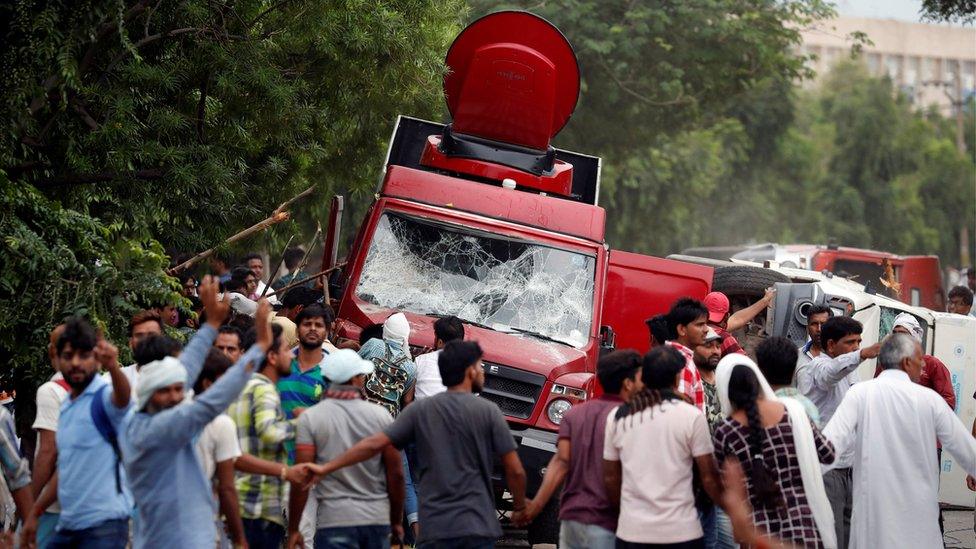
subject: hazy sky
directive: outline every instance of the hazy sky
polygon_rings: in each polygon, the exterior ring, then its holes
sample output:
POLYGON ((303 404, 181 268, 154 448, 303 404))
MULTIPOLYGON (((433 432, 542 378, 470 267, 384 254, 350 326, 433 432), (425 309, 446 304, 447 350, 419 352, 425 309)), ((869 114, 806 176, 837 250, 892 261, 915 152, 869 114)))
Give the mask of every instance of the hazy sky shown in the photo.
POLYGON ((843 16, 896 19, 906 21, 920 21, 921 0, 834 0, 839 14, 843 16))

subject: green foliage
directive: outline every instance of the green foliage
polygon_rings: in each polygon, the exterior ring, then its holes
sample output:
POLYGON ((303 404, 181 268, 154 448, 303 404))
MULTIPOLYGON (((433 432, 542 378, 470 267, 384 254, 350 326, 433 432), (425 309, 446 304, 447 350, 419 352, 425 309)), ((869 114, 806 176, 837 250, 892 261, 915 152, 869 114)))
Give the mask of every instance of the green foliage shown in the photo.
POLYGON ((963 23, 972 23, 976 18, 976 0, 923 0, 921 10, 926 18, 936 21, 954 22, 963 23))
MULTIPOLYGON (((10 366, 2 371, 0 386, 13 387, 22 395, 29 395, 38 382, 52 375, 45 351, 48 335, 55 324, 72 315, 85 315, 118 343, 125 342, 125 328, 131 315, 141 305, 155 303, 180 303, 177 281, 161 275, 168 261, 159 243, 137 241, 126 237, 90 216, 62 206, 30 186, 13 183, 0 170, 0 233, 3 239, 0 261, 4 268, 0 281, 0 347, 10 366)), ((120 344, 123 359, 129 358, 128 349, 120 344)), ((18 404, 30 405, 32 399, 18 399, 18 404)))
POLYGON ((175 299, 162 272, 168 260, 163 250, 189 252, 206 249, 267 216, 275 207, 313 183, 318 192, 295 208, 293 219, 245 246, 251 247, 298 232, 322 216, 334 189, 366 190, 374 185, 393 119, 401 112, 433 117, 440 112, 444 52, 459 29, 460 0, 298 1, 253 0, 160 2, 145 0, 16 0, 0 6, 2 107, 9 122, 0 136, 0 168, 6 172, 3 182, 4 275, 0 276, 3 354, 16 357, 14 374, 46 374, 44 351, 48 329, 67 312, 82 311, 92 316, 117 343, 125 340, 121 330, 136 301, 156 303, 175 299))

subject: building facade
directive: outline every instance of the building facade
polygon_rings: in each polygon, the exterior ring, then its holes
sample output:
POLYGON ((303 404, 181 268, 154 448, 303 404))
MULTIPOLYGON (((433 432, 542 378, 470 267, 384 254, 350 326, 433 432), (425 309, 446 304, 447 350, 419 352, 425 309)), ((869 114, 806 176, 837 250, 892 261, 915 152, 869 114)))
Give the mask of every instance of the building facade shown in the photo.
MULTIPOLYGON (((905 22, 887 19, 841 17, 819 23, 816 27, 802 31, 803 41, 802 52, 816 56, 809 66, 816 71, 818 78, 826 74, 834 63, 850 56, 852 44, 851 33, 864 32, 873 44, 864 45, 861 55, 870 72, 877 76, 887 75, 918 107, 936 105, 947 115, 954 113, 954 104, 964 100, 976 92, 976 28, 956 26, 905 22)), ((807 85, 814 85, 817 79, 807 85)))

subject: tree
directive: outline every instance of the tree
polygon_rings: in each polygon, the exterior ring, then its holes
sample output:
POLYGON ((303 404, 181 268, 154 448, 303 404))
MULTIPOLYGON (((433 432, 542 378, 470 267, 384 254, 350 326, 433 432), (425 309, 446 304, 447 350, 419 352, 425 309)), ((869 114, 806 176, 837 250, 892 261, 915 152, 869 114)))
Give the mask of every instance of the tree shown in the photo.
POLYGON ((936 21, 970 23, 976 20, 976 0, 923 0, 922 5, 922 12, 924 17, 936 21))
POLYGON ((43 369, 46 332, 66 313, 85 311, 119 342, 126 314, 139 299, 176 300, 161 269, 167 264, 162 249, 191 251, 207 248, 267 215, 276 205, 313 182, 319 187, 318 200, 298 213, 322 212, 332 189, 369 187, 377 174, 391 123, 400 111, 432 116, 441 109, 442 57, 457 30, 461 1, 337 2, 252 0, 155 2, 147 0, 17 0, 0 8, 5 76, 0 92, 8 124, 0 136, 0 167, 3 171, 4 272, 0 277, 0 315, 6 319, 2 353, 19 357, 12 376, 43 369))

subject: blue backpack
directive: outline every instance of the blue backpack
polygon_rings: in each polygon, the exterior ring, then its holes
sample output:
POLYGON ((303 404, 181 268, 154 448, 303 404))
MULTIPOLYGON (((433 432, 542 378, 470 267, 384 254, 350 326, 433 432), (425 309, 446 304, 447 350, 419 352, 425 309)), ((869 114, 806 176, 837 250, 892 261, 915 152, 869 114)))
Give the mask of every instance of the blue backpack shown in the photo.
POLYGON ((95 427, 104 440, 111 446, 116 459, 115 468, 115 477, 117 492, 122 494, 121 473, 120 469, 122 459, 116 431, 109 418, 106 412, 102 396, 104 390, 109 386, 107 385, 100 388, 95 392, 93 401, 91 407, 91 418, 95 427))

